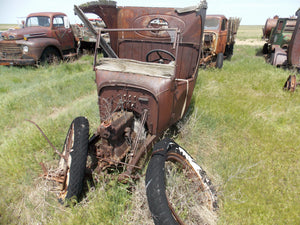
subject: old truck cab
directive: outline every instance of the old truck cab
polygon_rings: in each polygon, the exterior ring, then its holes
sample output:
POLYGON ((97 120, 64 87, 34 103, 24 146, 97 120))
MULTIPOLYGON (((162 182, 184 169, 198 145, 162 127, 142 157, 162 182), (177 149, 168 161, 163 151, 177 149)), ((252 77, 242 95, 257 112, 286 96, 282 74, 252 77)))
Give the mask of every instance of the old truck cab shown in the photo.
POLYGON ((297 68, 299 71, 300 69, 300 15, 298 15, 297 22, 291 39, 290 43, 288 47, 288 55, 287 57, 289 66, 297 68))
POLYGON ((273 65, 278 67, 283 66, 287 66, 287 53, 288 47, 295 29, 297 19, 293 18, 278 18, 276 25, 272 30, 270 34, 269 39, 266 39, 266 42, 263 47, 263 53, 267 55, 267 60, 273 65))
POLYGON ((229 18, 229 20, 223 15, 207 15, 205 24, 204 28, 203 47, 202 57, 201 64, 204 65, 211 64, 218 68, 222 68, 223 64, 224 57, 230 57, 233 53, 233 48, 235 41, 234 41, 240 21, 240 19, 229 18))
POLYGON ((40 13, 33 13, 28 15, 24 28, 6 31, 1 34, 0 49, 0 65, 33 65, 39 63, 40 61, 50 63, 57 58, 59 60, 67 57, 76 55, 76 46, 77 44, 68 19, 65 13, 57 12, 42 12, 40 13))

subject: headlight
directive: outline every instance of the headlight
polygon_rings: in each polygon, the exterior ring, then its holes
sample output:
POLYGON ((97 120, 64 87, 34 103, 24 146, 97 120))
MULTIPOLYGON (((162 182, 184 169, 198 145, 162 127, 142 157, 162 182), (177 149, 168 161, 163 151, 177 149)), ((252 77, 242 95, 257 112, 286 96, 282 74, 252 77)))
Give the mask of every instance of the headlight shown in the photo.
POLYGON ((24 54, 28 53, 29 49, 28 46, 23 46, 23 52, 24 54))

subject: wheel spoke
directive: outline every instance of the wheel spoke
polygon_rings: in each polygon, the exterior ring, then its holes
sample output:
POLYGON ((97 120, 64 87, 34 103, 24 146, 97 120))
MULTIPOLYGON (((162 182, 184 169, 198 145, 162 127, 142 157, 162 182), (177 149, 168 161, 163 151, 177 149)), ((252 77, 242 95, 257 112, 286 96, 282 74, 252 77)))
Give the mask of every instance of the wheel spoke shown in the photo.
POLYGON ((148 166, 146 176, 146 181, 148 204, 156 224, 160 224, 163 221, 167 221, 171 224, 207 224, 214 223, 217 217, 214 210, 216 206, 216 199, 210 187, 210 183, 201 167, 197 164, 187 152, 174 142, 169 139, 158 142, 154 147, 153 154, 148 166))

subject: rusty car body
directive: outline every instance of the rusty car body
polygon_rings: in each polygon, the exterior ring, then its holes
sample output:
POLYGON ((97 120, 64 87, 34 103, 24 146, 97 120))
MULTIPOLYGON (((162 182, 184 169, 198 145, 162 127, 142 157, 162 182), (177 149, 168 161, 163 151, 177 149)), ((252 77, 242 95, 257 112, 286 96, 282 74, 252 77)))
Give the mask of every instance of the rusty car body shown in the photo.
POLYGON ((221 68, 223 65, 223 61, 224 57, 230 57, 233 53, 233 49, 235 41, 235 38, 240 21, 240 19, 236 18, 230 18, 229 20, 223 15, 207 15, 204 29, 203 46, 202 56, 201 63, 203 65, 210 64, 214 64, 217 68, 221 68))
POLYGON ((269 47, 269 43, 270 37, 272 33, 274 28, 276 27, 277 23, 279 17, 277 15, 272 18, 268 18, 266 21, 265 25, 262 30, 263 32, 262 40, 263 38, 266 42, 263 47, 263 54, 268 54, 269 47))
POLYGON ((296 25, 294 29, 293 35, 292 35, 290 43, 288 47, 288 53, 287 55, 288 65, 295 68, 300 69, 300 17, 298 14, 296 25))
MULTIPOLYGON (((287 53, 288 47, 292 37, 292 35, 294 31, 296 23, 296 19, 294 18, 278 18, 277 21, 275 28, 273 28, 269 36, 269 37, 263 47, 263 53, 267 55, 266 56, 269 62, 273 65, 278 67, 283 66, 287 66, 287 53)), ((266 28, 265 28, 264 30, 270 30, 266 28)), ((267 22, 266 25, 268 25, 267 22)))
POLYGON ((131 176, 138 166, 139 161, 141 157, 163 133, 169 127, 183 117, 187 110, 190 103, 198 72, 201 50, 201 43, 203 32, 203 24, 205 12, 200 8, 195 7, 187 9, 128 7, 117 7, 113 4, 105 4, 101 5, 92 3, 80 6, 84 13, 93 13, 102 18, 108 28, 101 30, 110 34, 111 49, 116 53, 110 58, 95 59, 94 69, 96 74, 96 80, 101 123, 92 140, 98 160, 97 170, 102 170, 108 167, 117 167, 121 161, 129 165, 121 176, 131 176))
MULTIPOLYGON (((296 12, 297 18, 297 22, 287 51, 287 63, 289 68, 294 71, 299 73, 300 71, 300 9, 296 12)), ((283 89, 289 91, 293 92, 297 89, 295 88, 300 85, 300 84, 299 80, 297 83, 297 78, 295 74, 294 75, 290 75, 284 85, 283 89)))
MULTIPOLYGON (((183 182, 172 182, 177 187, 181 185, 193 190, 192 195, 197 205, 202 204, 210 213, 217 208, 216 199, 211 183, 205 172, 186 151, 169 138, 163 138, 165 131, 181 119, 187 111, 190 104, 197 77, 201 58, 202 42, 207 5, 206 1, 202 0, 199 5, 180 9, 155 7, 118 7, 114 1, 103 1, 87 3, 79 7, 75 6, 75 10, 93 34, 98 32, 97 37, 96 48, 103 48, 107 56, 99 58, 97 49, 95 49, 94 64, 100 120, 97 130, 90 136, 89 131, 89 123, 87 118, 83 116, 76 117, 71 124, 66 137, 62 153, 58 153, 60 158, 58 171, 53 178, 62 185, 59 197, 60 202, 74 198, 78 199, 82 191, 86 171, 95 174, 116 175, 119 181, 133 184, 135 180, 140 178, 142 169, 146 166, 151 155, 146 175, 146 184, 148 204, 155 224, 166 224, 158 221, 173 221, 172 224, 183 224, 172 202, 167 197, 165 177, 170 169, 163 170, 158 168, 165 168, 165 163, 171 163, 177 176, 189 181, 190 186, 183 182), (94 13, 103 19, 108 28, 95 30, 83 13, 94 13), (110 35, 110 45, 107 44, 101 34, 106 32, 110 35), (157 208, 156 203, 158 198, 162 199, 157 208), (156 210, 162 206, 163 210, 156 210)), ((49 177, 47 170, 43 167, 45 177, 49 177)), ((194 215, 199 219, 199 213, 194 215)))
POLYGON ((24 28, 6 31, 1 34, 3 40, 0 41, 0 65, 36 65, 40 60, 43 61, 50 62, 55 57, 61 59, 76 56, 77 52, 77 42, 74 35, 67 16, 63 13, 59 12, 43 12, 39 13, 32 13, 28 15, 24 28))

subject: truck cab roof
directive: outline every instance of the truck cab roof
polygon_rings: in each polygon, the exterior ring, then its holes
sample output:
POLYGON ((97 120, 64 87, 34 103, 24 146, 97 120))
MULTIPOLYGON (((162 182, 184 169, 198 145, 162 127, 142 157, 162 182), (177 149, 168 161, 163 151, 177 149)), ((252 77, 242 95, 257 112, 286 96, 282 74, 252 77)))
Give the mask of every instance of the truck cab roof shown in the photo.
POLYGON ((59 15, 68 16, 64 13, 60 12, 38 12, 34 13, 30 13, 27 17, 38 16, 47 16, 51 17, 59 15))

